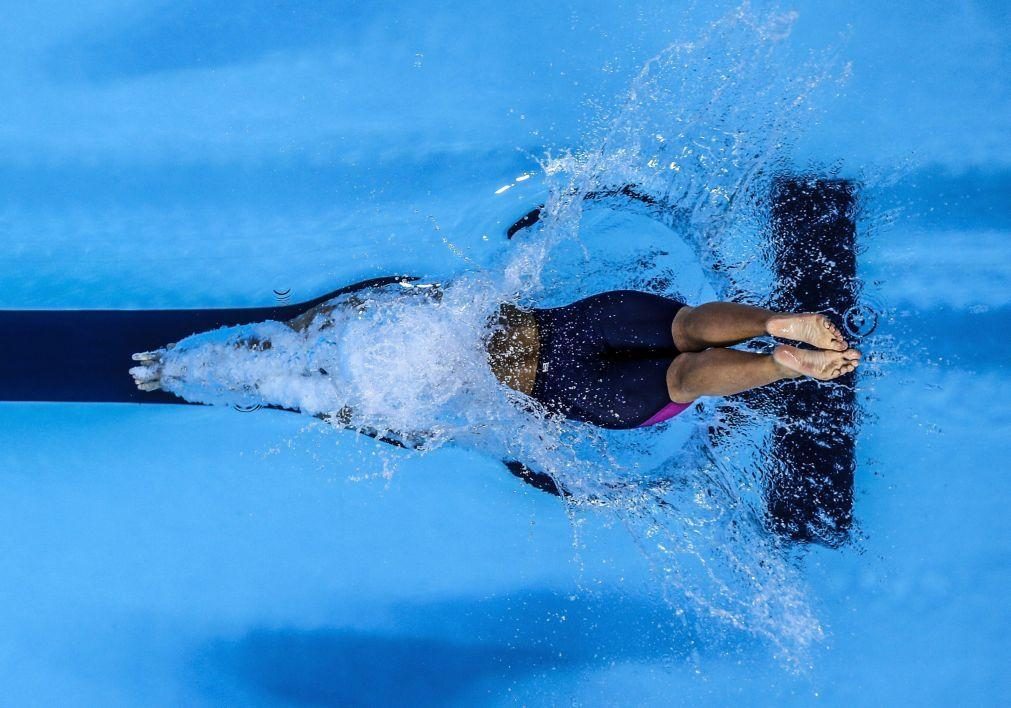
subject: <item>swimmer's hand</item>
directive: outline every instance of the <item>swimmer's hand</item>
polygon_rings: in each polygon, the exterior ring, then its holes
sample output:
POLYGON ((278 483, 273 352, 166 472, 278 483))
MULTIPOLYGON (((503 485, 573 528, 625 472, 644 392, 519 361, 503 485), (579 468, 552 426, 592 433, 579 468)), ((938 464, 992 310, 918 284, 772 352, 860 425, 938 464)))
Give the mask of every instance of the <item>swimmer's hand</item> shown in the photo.
POLYGON ((165 349, 132 354, 132 359, 139 364, 129 370, 138 388, 142 391, 153 391, 161 389, 161 379, 163 368, 162 354, 175 346, 171 344, 165 349))

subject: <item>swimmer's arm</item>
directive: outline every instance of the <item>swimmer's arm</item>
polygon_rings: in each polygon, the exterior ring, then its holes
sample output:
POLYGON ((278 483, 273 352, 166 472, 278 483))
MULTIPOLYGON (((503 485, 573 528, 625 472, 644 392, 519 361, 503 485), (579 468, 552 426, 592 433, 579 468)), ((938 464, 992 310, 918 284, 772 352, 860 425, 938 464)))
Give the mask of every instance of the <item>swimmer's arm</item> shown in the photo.
MULTIPOLYGON (((163 388, 164 360, 164 355, 175 347, 177 343, 171 343, 161 349, 132 354, 132 360, 138 364, 128 370, 133 378, 136 386, 142 391, 155 391, 163 388)), ((234 342, 234 349, 248 349, 254 351, 266 351, 271 349, 272 345, 269 339, 263 339, 253 336, 247 336, 234 342)))
POLYGON ((316 317, 321 315, 328 316, 337 308, 334 304, 323 303, 312 308, 290 320, 284 321, 284 324, 296 331, 300 332, 304 331, 309 327, 316 317))

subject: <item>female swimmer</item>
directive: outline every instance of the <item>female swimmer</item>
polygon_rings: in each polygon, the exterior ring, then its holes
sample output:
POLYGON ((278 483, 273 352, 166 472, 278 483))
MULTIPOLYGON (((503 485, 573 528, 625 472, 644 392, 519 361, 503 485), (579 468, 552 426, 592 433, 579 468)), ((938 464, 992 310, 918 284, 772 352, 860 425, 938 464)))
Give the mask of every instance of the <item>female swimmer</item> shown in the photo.
MULTIPOLYGON (((666 297, 625 289, 598 294, 559 308, 523 309, 506 303, 493 319, 486 342, 489 365, 500 382, 540 402, 549 412, 604 428, 623 429, 652 425, 673 417, 703 396, 727 396, 787 379, 805 376, 828 381, 856 370, 862 354, 849 346, 837 327, 824 315, 815 313, 780 313, 758 307, 726 302, 713 302, 693 307, 666 297), (727 348, 762 335, 804 343, 812 349, 779 343, 770 354, 759 354, 727 348)), ((155 351, 133 355, 139 366, 130 370, 142 391, 160 388, 161 354, 155 351)), ((295 330, 304 330, 316 316, 329 312, 335 306, 323 304, 286 323, 295 330)), ((270 347, 270 342, 256 342, 255 346, 270 347)))

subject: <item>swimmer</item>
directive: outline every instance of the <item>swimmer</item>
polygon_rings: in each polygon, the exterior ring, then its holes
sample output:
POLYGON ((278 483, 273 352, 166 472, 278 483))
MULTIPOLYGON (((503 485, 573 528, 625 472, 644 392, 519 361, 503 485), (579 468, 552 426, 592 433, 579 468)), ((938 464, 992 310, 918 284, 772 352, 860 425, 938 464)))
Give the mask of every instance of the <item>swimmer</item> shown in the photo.
MULTIPOLYGON (((818 313, 782 313, 738 303, 715 302, 692 306, 662 296, 628 290, 601 293, 559 308, 526 309, 505 303, 492 320, 487 341, 488 362, 498 381, 540 402, 549 412, 604 428, 623 429, 653 425, 677 415, 701 397, 732 395, 787 379, 806 377, 828 381, 852 372, 860 365, 861 353, 850 346, 830 318, 818 313), (804 344, 810 349, 780 342, 769 355, 728 348, 762 335, 804 344)), ((159 352, 146 352, 133 355, 139 365, 130 370, 139 389, 149 391, 160 388, 161 360, 159 352)), ((317 316, 333 311, 334 305, 323 304, 286 323, 295 330, 304 330, 317 316)), ((270 348, 270 342, 248 341, 250 347, 270 348)))

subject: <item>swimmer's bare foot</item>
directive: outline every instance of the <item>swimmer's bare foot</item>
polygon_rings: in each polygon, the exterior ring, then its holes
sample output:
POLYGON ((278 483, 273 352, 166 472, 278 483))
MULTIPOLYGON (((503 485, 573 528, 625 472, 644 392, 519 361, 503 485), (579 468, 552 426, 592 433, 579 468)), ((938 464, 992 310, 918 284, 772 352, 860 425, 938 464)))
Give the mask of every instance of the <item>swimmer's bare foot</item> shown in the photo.
POLYGON ((823 350, 806 350, 788 345, 778 345, 773 352, 773 358, 777 364, 788 372, 787 376, 794 377, 803 375, 822 380, 832 380, 855 370, 859 364, 861 353, 855 349, 848 349, 842 352, 823 350))
POLYGON ((843 352, 848 349, 848 344, 837 327, 824 315, 817 313, 786 313, 774 315, 766 323, 766 332, 773 336, 807 343, 819 349, 843 352))

